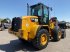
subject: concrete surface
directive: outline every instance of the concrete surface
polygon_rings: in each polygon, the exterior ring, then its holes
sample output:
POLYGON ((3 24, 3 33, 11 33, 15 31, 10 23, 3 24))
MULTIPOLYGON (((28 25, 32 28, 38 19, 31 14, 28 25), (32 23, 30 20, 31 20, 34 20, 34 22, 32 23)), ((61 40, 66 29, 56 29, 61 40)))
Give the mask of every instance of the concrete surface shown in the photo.
POLYGON ((55 42, 50 41, 48 45, 45 49, 41 50, 38 50, 32 46, 32 44, 25 42, 21 43, 23 42, 19 41, 17 37, 11 34, 9 34, 7 30, 3 31, 0 31, 0 52, 70 52, 70 30, 68 28, 66 31, 66 38, 64 39, 59 40, 61 41, 55 42))

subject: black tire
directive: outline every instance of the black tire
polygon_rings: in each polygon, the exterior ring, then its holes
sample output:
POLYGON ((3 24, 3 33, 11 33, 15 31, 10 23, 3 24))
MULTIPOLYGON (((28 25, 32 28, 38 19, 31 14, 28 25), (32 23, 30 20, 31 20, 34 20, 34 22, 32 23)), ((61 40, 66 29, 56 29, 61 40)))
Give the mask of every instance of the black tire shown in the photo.
POLYGON ((33 43, 34 47, 40 50, 41 49, 43 49, 47 47, 49 39, 49 34, 47 30, 43 29, 39 30, 34 40, 33 39, 33 43), (47 40, 46 38, 47 41, 45 45, 42 45, 40 40, 42 35, 42 34, 46 34, 47 40))
POLYGON ((62 29, 62 37, 60 38, 64 39, 66 36, 66 30, 64 29, 62 29))
POLYGON ((55 41, 59 41, 61 38, 62 34, 61 29, 57 28, 59 29, 55 28, 54 28, 52 32, 53 32, 53 40, 55 41), (60 37, 59 39, 59 36, 58 32, 59 32, 61 32, 60 37))

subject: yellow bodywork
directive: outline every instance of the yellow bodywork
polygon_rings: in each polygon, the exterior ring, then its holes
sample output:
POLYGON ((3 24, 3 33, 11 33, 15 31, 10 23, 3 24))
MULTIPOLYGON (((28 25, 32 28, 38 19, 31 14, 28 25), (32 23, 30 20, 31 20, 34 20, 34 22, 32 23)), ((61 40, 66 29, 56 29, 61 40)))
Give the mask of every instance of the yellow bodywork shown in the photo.
POLYGON ((23 35, 20 37, 26 40, 30 40, 35 38, 36 36, 37 31, 40 26, 48 27, 48 25, 40 25, 39 22, 33 22, 32 23, 31 18, 39 18, 36 16, 23 16, 22 19, 22 29, 21 27, 22 33, 23 35))
POLYGON ((43 26, 44 27, 48 27, 49 29, 48 33, 49 32, 51 35, 51 30, 50 29, 53 29, 54 27, 53 23, 48 24, 51 26, 45 25, 39 25, 39 22, 33 22, 32 23, 31 18, 35 18, 38 19, 38 17, 36 16, 22 16, 22 17, 21 30, 20 28, 18 32, 13 32, 9 30, 10 33, 13 33, 17 36, 25 40, 31 40, 35 38, 36 36, 37 31, 39 27, 43 26))
POLYGON ((31 20, 29 19, 34 18, 39 18, 35 16, 23 16, 22 19, 22 29, 21 27, 22 33, 23 35, 20 37, 26 40, 35 38, 36 34, 36 32, 39 26, 38 22, 31 22, 31 20))
POLYGON ((35 38, 37 30, 39 26, 38 22, 33 22, 32 23, 31 18, 39 18, 35 16, 22 16, 22 17, 21 30, 20 28, 18 32, 11 31, 11 28, 9 28, 8 32, 11 33, 12 33, 19 37, 20 38, 24 39, 25 40, 30 40, 35 38))

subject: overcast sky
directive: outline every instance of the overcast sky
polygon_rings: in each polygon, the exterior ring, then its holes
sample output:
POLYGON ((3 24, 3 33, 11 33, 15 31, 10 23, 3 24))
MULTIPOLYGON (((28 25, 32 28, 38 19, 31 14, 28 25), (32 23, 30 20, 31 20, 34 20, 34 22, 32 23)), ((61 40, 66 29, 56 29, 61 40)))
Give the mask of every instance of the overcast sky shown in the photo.
POLYGON ((50 13, 51 16, 55 16, 59 18, 58 19, 61 21, 62 20, 69 21, 70 23, 70 0, 0 0, 0 18, 4 18, 8 17, 12 19, 13 17, 18 16, 23 16, 27 15, 27 3, 29 3, 31 5, 35 4, 39 2, 40 2, 53 8, 53 11, 51 12, 50 13))

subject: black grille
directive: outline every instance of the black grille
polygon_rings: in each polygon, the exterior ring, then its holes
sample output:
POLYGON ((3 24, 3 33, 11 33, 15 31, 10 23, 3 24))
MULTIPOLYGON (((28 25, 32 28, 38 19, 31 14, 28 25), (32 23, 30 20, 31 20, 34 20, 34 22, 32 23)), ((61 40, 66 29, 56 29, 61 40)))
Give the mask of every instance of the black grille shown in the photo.
POLYGON ((22 21, 20 17, 16 17, 12 19, 12 31, 18 32, 18 31, 21 27, 21 25, 22 21))

